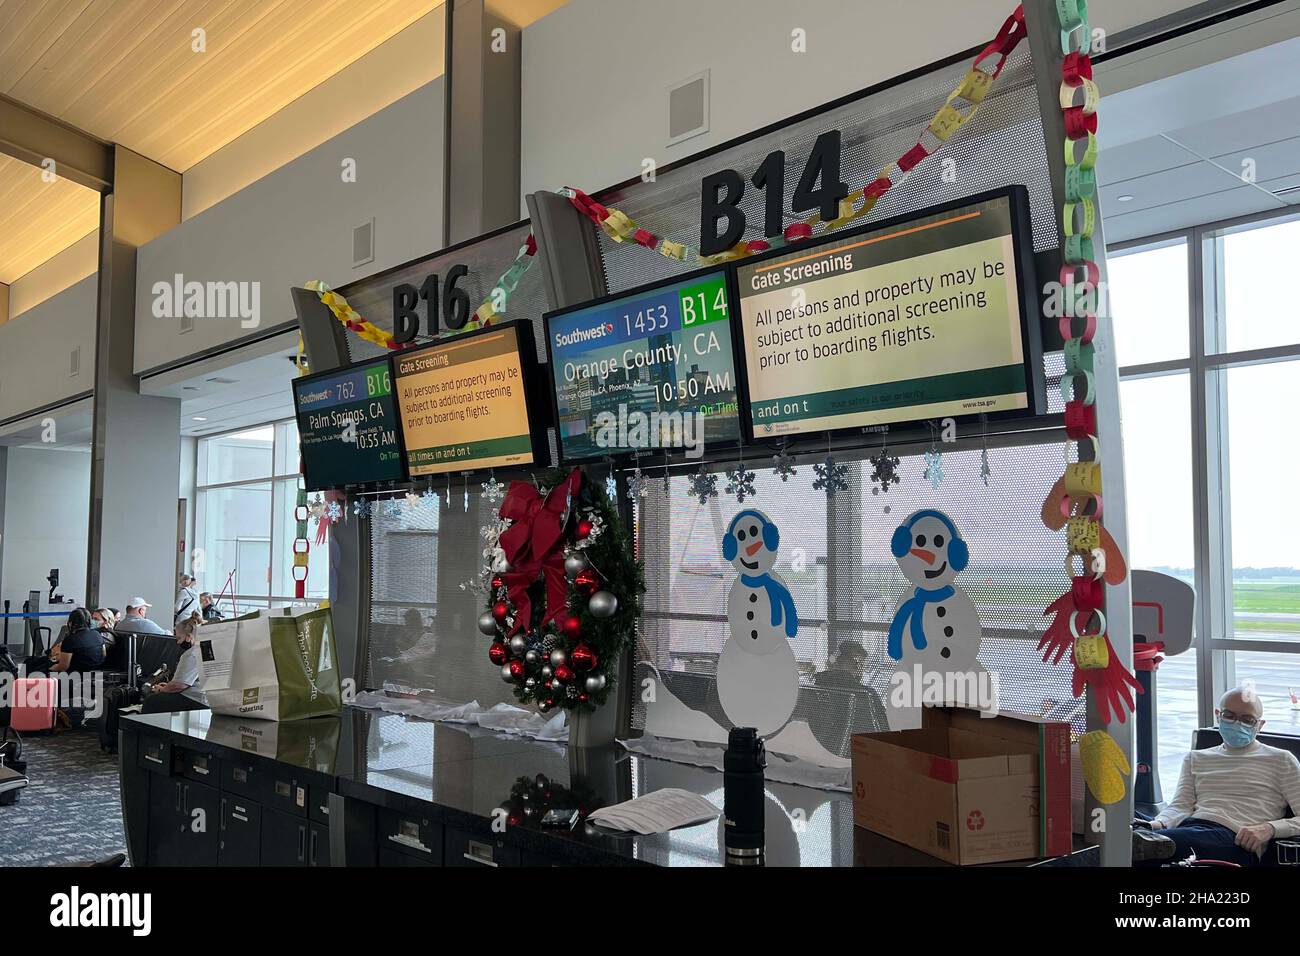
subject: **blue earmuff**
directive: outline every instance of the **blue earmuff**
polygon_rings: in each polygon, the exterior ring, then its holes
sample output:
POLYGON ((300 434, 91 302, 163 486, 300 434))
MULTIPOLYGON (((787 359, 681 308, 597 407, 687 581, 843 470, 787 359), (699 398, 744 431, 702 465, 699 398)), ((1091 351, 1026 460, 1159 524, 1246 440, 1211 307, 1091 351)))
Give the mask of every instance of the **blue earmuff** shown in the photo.
POLYGON ((779 530, 764 513, 755 510, 747 509, 737 514, 730 523, 722 543, 722 551, 724 559, 728 561, 733 560, 738 552, 739 544, 735 534, 736 525, 745 517, 754 518, 762 523, 762 539, 767 549, 776 551, 779 545, 779 530))
POLYGON ((922 518, 931 517, 940 520, 952 535, 948 544, 948 557, 950 565, 956 573, 964 570, 969 560, 969 548, 956 530, 950 519, 944 513, 931 509, 926 509, 916 512, 908 517, 905 522, 894 531, 891 540, 891 553, 899 559, 908 553, 912 545, 912 536, 911 531, 915 523, 922 518))

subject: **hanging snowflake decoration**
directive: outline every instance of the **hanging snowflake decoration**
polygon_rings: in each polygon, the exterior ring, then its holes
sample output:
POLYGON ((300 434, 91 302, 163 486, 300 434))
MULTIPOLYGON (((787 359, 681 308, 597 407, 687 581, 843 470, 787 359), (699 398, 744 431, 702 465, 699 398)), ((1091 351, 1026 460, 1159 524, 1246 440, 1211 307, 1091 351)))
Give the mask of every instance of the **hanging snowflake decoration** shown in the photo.
POLYGON ((648 492, 648 484, 639 465, 626 477, 627 491, 627 496, 630 501, 634 501, 645 498, 648 492))
POLYGON ((754 497, 756 493, 755 488, 755 473, 746 469, 742 461, 735 469, 727 469, 726 474, 728 482, 725 488, 726 493, 735 496, 738 503, 743 503, 747 497, 754 497))
POLYGON ((344 512, 342 507, 338 501, 330 501, 326 507, 324 512, 325 518, 330 524, 335 524, 342 520, 344 516, 344 512))
POLYGON ((987 488, 992 473, 989 462, 988 449, 984 447, 981 454, 981 462, 980 477, 987 488))
POLYGON ((405 506, 407 510, 412 512, 420 507, 420 497, 413 491, 409 491, 404 495, 405 506))
POLYGON ((468 513, 469 509, 469 503, 470 495, 468 487, 468 478, 466 481, 463 492, 463 508, 465 513, 468 513))
POLYGON ((883 449, 877 456, 868 459, 872 467, 870 479, 874 484, 879 485, 879 490, 888 491, 891 484, 900 484, 901 478, 897 473, 901 460, 883 449))
POLYGON ((932 448, 924 454, 925 466, 923 477, 930 482, 932 489, 937 490, 941 485, 945 477, 942 460, 942 453, 937 449, 932 448))
POLYGON ((371 503, 368 499, 362 498, 357 498, 353 504, 353 513, 357 518, 365 519, 370 517, 372 509, 371 503))
POLYGON ((797 475, 797 470, 793 464, 793 460, 783 448, 778 453, 772 457, 773 466, 773 470, 776 475, 780 477, 783 483, 787 481, 791 477, 797 475))
POLYGON ((847 478, 848 466, 836 463, 834 457, 829 455, 824 464, 814 465, 814 471, 817 476, 813 484, 813 489, 823 491, 829 501, 837 492, 847 490, 848 486, 847 478))
POLYGON ((321 495, 317 494, 309 506, 309 512, 311 516, 319 521, 324 515, 326 511, 326 505, 321 495))
POLYGON ((420 502, 423 507, 429 511, 435 513, 439 510, 441 502, 440 496, 430 486, 421 495, 420 502))
POLYGON ((716 487, 718 480, 717 474, 709 472, 703 463, 696 472, 692 473, 689 479, 689 487, 691 496, 698 498, 701 505, 707 503, 708 499, 717 497, 718 493, 716 487))
POLYGON ((403 508, 402 499, 396 498, 390 498, 383 502, 383 513, 385 517, 396 518, 401 516, 403 508))
POLYGON ((496 480, 494 474, 491 474, 488 481, 482 483, 483 498, 490 505, 494 507, 500 503, 503 499, 505 494, 505 486, 496 480))
POLYGON ((617 483, 612 471, 607 476, 605 480, 605 492, 606 496, 611 502, 617 500, 617 483))

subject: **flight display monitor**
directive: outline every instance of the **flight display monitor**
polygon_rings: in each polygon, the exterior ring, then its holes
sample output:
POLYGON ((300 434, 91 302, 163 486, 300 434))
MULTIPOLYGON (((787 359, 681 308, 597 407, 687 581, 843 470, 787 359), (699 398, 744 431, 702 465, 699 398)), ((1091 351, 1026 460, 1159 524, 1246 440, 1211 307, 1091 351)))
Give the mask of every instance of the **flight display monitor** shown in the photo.
POLYGON ((384 358, 341 369, 298 378, 293 383, 301 455, 306 487, 310 491, 344 488, 399 481, 403 476, 401 453, 396 430, 397 419, 388 360, 384 358))
POLYGON ((948 417, 1026 415, 1040 413, 1045 405, 1037 300, 1034 294, 1027 195, 1023 187, 1010 188, 753 259, 735 267, 749 417, 754 440, 948 417))
POLYGON ((420 348, 397 352, 390 358, 408 479, 447 472, 546 464, 546 416, 529 399, 536 373, 536 347, 530 323, 514 321, 454 336, 420 348))
POLYGON ((696 449, 737 444, 741 436, 740 405, 731 319, 730 291, 726 269, 714 269, 549 314, 545 317, 550 373, 561 459, 571 462, 652 449, 694 453, 696 449))

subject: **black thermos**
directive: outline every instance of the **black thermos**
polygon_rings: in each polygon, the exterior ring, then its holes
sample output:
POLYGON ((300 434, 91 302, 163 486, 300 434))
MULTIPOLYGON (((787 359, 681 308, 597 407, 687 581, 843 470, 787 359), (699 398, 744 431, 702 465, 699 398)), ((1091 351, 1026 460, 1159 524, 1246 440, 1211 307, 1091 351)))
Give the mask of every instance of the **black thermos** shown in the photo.
POLYGON ((724 822, 726 861, 728 865, 758 865, 762 864, 765 841, 764 826, 765 791, 764 772, 766 766, 765 745, 754 727, 733 727, 729 733, 728 745, 724 755, 724 822))

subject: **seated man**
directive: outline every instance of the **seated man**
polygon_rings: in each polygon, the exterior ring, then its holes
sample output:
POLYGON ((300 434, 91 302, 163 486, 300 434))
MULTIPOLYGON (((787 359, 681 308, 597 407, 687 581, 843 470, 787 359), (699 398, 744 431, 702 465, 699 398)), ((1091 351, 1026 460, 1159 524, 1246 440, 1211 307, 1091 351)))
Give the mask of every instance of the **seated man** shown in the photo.
POLYGON ((147 617, 146 612, 152 606, 143 597, 135 596, 128 600, 122 620, 117 623, 115 630, 122 632, 162 635, 167 633, 161 626, 147 617))
POLYGON ((1300 811, 1300 761, 1289 752, 1257 742, 1255 737, 1264 724, 1262 703, 1251 687, 1233 689, 1224 695, 1216 712, 1223 744, 1210 749, 1190 752, 1185 758, 1176 791, 1167 808, 1150 823, 1151 830, 1135 829, 1133 835, 1133 862, 1150 864, 1185 858, 1194 850, 1197 858, 1251 865, 1259 862, 1272 839, 1300 837, 1300 818, 1283 819, 1287 806, 1300 811))
POLYGON ((176 642, 185 649, 177 663, 174 676, 170 680, 154 685, 146 685, 142 713, 158 713, 204 709, 208 706, 202 687, 202 670, 199 645, 196 636, 202 618, 196 610, 189 618, 178 623, 175 628, 176 642))
POLYGON ((204 623, 220 622, 224 620, 224 617, 214 601, 213 597, 210 592, 200 592, 199 598, 200 600, 200 609, 204 623))

